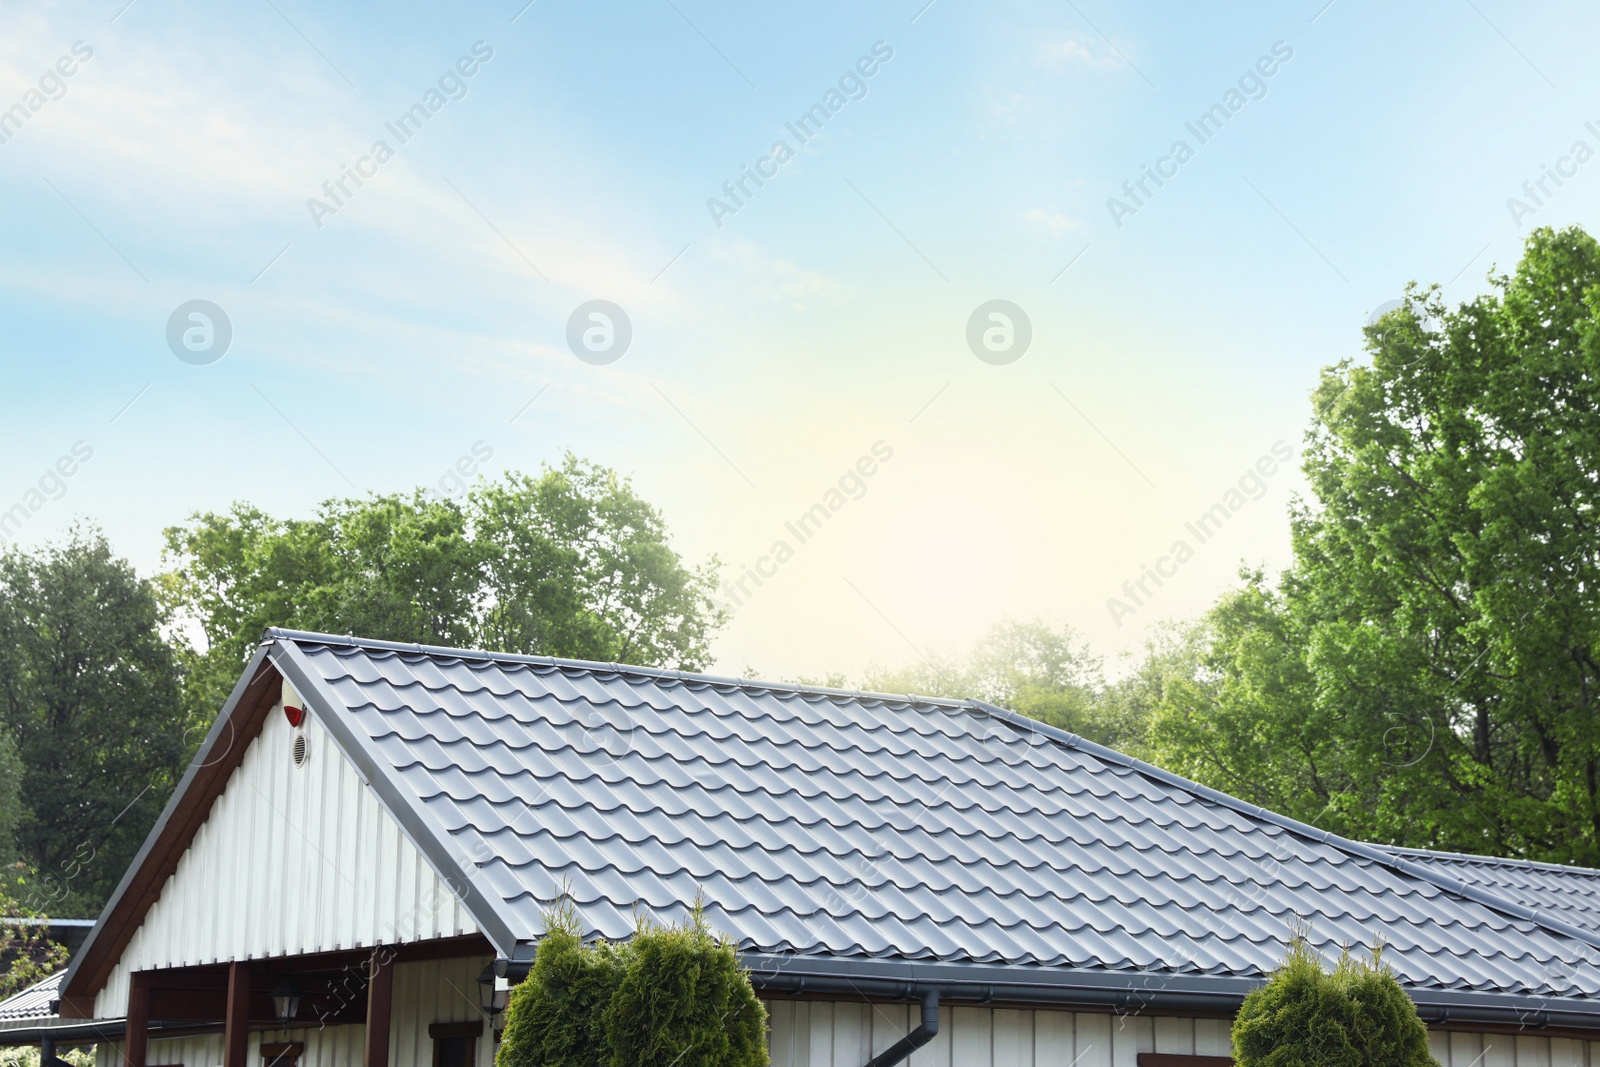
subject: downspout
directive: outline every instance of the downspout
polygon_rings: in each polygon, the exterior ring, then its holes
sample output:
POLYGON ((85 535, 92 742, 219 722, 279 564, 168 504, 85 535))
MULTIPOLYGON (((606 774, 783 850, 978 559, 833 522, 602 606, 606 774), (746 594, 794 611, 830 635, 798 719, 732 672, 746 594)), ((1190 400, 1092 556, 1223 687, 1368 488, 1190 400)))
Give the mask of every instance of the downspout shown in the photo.
POLYGON ((892 1046, 869 1061, 866 1067, 890 1067, 905 1060, 916 1050, 933 1040, 939 1029, 939 991, 934 990, 923 993, 921 1024, 892 1046))

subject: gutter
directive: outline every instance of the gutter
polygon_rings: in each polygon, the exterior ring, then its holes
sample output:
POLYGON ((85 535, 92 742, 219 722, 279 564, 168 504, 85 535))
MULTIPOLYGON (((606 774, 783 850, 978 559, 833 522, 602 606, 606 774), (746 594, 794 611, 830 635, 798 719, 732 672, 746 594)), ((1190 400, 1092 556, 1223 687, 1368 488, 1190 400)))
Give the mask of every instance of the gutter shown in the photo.
POLYGON ((939 1029, 939 1008, 940 994, 938 990, 929 990, 922 996, 921 1024, 884 1052, 870 1060, 865 1067, 890 1067, 906 1059, 916 1050, 933 1040, 939 1029))
MULTIPOLYGON (((760 995, 833 997, 846 1000, 908 1001, 937 993, 942 1001, 976 1005, 1001 1004, 1042 1009, 1108 1012, 1120 1015, 1195 1015, 1232 1018, 1248 993, 1261 986, 1264 978, 1140 971, 1109 971, 1050 966, 1021 967, 998 964, 924 963, 865 957, 811 957, 745 953, 742 958, 760 995)), ((1404 986, 1424 1023, 1466 1029, 1474 1026, 1572 1030, 1600 1036, 1600 1001, 1577 995, 1566 998, 1404 986)))

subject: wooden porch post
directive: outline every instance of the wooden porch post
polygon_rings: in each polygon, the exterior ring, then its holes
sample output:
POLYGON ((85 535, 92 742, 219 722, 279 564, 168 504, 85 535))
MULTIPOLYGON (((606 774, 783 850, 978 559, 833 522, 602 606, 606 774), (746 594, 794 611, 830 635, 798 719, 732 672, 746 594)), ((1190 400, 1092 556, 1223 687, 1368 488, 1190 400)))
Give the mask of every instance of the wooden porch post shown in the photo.
POLYGON ((149 975, 135 971, 130 977, 130 983, 124 1042, 124 1056, 126 1067, 146 1067, 150 996, 149 975))
POLYGON ((224 1067, 247 1067, 249 1021, 250 963, 236 960, 229 965, 227 995, 224 1024, 224 1067))
POLYGON ((368 966, 369 992, 365 1031, 364 1067, 389 1067, 389 1046, 393 976, 394 950, 380 947, 373 950, 368 966))

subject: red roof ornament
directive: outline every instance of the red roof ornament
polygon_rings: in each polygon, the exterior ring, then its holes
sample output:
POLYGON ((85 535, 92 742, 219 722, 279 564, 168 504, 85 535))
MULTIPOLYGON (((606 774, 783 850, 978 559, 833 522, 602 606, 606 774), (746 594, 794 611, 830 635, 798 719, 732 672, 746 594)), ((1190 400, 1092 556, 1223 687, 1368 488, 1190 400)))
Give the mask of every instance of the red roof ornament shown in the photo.
POLYGON ((304 709, 300 707, 285 705, 284 710, 286 716, 291 726, 298 728, 303 723, 305 716, 304 709))

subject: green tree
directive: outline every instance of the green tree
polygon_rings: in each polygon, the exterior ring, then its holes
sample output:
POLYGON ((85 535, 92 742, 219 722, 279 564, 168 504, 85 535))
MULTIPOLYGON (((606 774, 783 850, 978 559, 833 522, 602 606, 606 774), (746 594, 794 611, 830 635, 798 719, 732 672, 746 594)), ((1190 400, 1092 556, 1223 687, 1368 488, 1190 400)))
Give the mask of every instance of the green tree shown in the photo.
POLYGON ((195 515, 187 525, 167 530, 163 592, 176 617, 192 622, 204 639, 189 653, 197 708, 214 714, 267 625, 386 639, 695 669, 709 662, 709 639, 722 617, 709 600, 716 560, 691 570, 671 547, 664 519, 615 472, 568 456, 562 466, 533 477, 517 474, 474 487, 461 504, 428 492, 326 502, 310 519, 278 519, 242 502, 225 514, 195 515))
MULTIPOLYGON (((0 922, 0 999, 4 999, 40 981, 64 967, 69 959, 66 947, 48 938, 48 916, 13 896, 5 882, 0 882, 0 919, 11 921, 0 922)), ((14 865, 7 873, 12 888, 25 891, 31 887, 29 872, 14 865)))
POLYGON ((1408 996, 1375 950, 1370 960, 1345 954, 1330 974, 1320 956, 1297 933, 1284 960, 1266 983, 1247 996, 1232 1028, 1234 1058, 1239 1067, 1438 1067, 1429 1050, 1426 1029, 1408 996))
POLYGON ((1595 865, 1600 862, 1600 408, 1600 246, 1580 229, 1532 233, 1514 274, 1493 279, 1494 291, 1449 310, 1434 290, 1409 289, 1407 303, 1365 331, 1370 361, 1327 368, 1316 391, 1304 467, 1316 504, 1300 503, 1292 513, 1294 561, 1274 592, 1257 578, 1221 602, 1199 626, 1202 645, 1193 685, 1165 702, 1154 744, 1168 765, 1258 802, 1337 831, 1381 841, 1595 865))
POLYGON ((0 708, 21 762, 15 850, 39 874, 27 894, 30 906, 60 912, 95 915, 140 844, 181 772, 185 729, 179 665, 161 633, 162 617, 150 585, 115 556, 99 531, 74 530, 69 540, 28 553, 14 547, 0 557, 0 708))
POLYGON ((1105 686, 1100 660, 1071 626, 1053 626, 1042 621, 1005 620, 992 627, 964 657, 932 657, 910 667, 870 670, 862 686, 873 690, 986 701, 1119 750, 1137 754, 1142 750, 1144 731, 1150 710, 1133 685, 1105 686))
POLYGON ((0 730, 0 866, 14 862, 16 831, 23 815, 21 792, 24 768, 9 729, 9 723, 4 723, 5 728, 0 730))
POLYGON ((480 641, 495 649, 698 670, 710 663, 709 640, 724 616, 710 601, 717 567, 715 559, 691 570, 673 549, 663 517, 613 470, 568 456, 560 469, 547 469, 537 478, 517 474, 476 488, 469 497, 468 518, 484 560, 485 609, 478 625, 480 641))
POLYGON ((1336 714, 1316 714, 1298 635, 1290 630, 1291 620, 1260 572, 1246 572, 1244 586, 1223 596, 1202 619, 1179 628, 1160 692, 1154 694, 1148 735, 1150 759, 1167 769, 1282 813, 1326 821, 1330 802, 1351 788, 1343 769, 1343 748, 1336 714))

